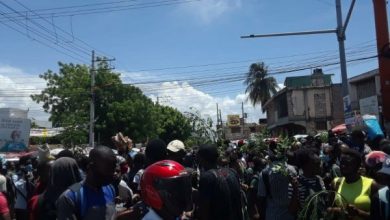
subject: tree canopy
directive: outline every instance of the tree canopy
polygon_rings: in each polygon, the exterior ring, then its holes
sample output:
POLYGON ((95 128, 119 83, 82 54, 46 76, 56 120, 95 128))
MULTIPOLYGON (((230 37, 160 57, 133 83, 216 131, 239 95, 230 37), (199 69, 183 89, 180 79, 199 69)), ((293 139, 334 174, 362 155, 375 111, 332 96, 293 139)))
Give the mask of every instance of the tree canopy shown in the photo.
MULTIPOLYGON (((185 116, 175 109, 154 104, 148 97, 144 95, 140 89, 130 84, 123 84, 120 78, 120 74, 110 71, 106 62, 99 62, 96 72, 96 83, 93 89, 94 93, 95 107, 95 139, 102 144, 111 145, 111 136, 120 131, 124 134, 132 138, 135 142, 144 142, 151 138, 159 137, 168 142, 173 139, 179 139, 183 140, 189 137, 191 125, 185 116)), ((47 87, 39 94, 31 96, 32 100, 41 104, 46 112, 50 113, 50 119, 55 127, 64 127, 65 129, 61 137, 65 145, 86 143, 88 139, 89 115, 91 92, 91 82, 89 68, 84 65, 80 65, 59 63, 59 69, 58 73, 49 70, 39 76, 44 79, 47 87)))

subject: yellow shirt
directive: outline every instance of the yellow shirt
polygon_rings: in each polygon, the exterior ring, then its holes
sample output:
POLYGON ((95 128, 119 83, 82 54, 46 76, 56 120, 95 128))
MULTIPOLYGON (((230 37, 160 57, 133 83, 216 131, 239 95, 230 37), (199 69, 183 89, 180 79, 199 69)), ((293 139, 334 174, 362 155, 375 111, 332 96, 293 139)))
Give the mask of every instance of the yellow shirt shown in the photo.
MULTIPOLYGON (((345 182, 345 178, 342 178, 339 186, 337 190, 337 191, 340 195, 336 195, 336 202, 337 206, 342 206, 340 202, 341 201, 343 201, 344 207, 346 202, 355 206, 359 209, 364 210, 362 211, 370 212, 370 208, 371 202, 370 198, 371 192, 371 186, 373 182, 373 179, 361 176, 359 180, 353 183, 348 184, 350 183, 345 182), (339 198, 342 197, 343 199, 339 198)), ((334 182, 337 183, 337 182, 339 178, 335 178, 334 182)))

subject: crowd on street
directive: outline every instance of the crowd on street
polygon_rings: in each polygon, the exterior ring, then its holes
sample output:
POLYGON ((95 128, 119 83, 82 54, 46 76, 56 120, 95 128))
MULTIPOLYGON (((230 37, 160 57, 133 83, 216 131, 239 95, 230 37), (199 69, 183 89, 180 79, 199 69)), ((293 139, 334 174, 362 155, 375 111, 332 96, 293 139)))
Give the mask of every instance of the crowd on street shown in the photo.
POLYGON ((260 219, 271 220, 317 219, 359 219, 390 220, 390 141, 382 135, 371 137, 363 129, 355 129, 348 133, 336 133, 328 131, 324 140, 323 136, 306 135, 288 142, 287 146, 279 140, 270 138, 263 141, 267 148, 262 149, 243 140, 234 143, 227 140, 214 144, 201 144, 197 146, 186 146, 181 140, 174 140, 168 143, 158 139, 148 141, 143 148, 135 148, 130 138, 119 133, 112 138, 112 146, 96 146, 86 154, 66 149, 55 155, 45 154, 22 157, 17 161, 2 161, 0 180, 0 220, 50 220, 55 219, 118 220, 157 220, 161 219, 238 220, 260 219))

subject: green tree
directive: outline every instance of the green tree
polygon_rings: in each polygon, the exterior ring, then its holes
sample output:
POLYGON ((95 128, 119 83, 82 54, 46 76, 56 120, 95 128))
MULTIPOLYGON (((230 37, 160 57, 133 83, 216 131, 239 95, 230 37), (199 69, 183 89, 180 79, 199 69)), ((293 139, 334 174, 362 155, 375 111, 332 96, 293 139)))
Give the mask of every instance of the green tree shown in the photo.
POLYGON ((191 125, 189 119, 179 111, 171 107, 165 106, 156 105, 155 114, 156 119, 158 123, 158 128, 157 132, 160 139, 164 140, 167 144, 171 141, 177 139, 183 141, 187 140, 191 134, 191 125))
POLYGON ((249 94, 248 98, 252 103, 253 105, 260 104, 264 105, 273 95, 277 93, 278 86, 276 81, 274 77, 270 77, 268 74, 268 67, 262 62, 259 63, 255 63, 251 64, 248 73, 246 74, 246 78, 245 83, 247 87, 245 92, 249 94))
MULTIPOLYGON (((111 72, 106 62, 99 62, 96 72, 96 84, 94 88, 95 112, 96 119, 95 128, 96 138, 101 140, 102 144, 111 145, 111 136, 120 131, 129 136, 136 141, 143 141, 150 137, 157 137, 157 124, 154 119, 153 108, 154 104, 150 99, 143 95, 141 90, 131 85, 122 84, 120 74, 111 72)), ((66 128, 61 137, 65 145, 86 143, 88 139, 89 113, 90 101, 91 95, 90 76, 88 67, 84 65, 79 65, 59 63, 59 72, 57 73, 50 70, 39 76, 46 80, 47 86, 40 94, 31 96, 32 100, 38 103, 42 103, 44 110, 52 115, 48 118, 57 127, 62 127, 66 128)))
POLYGON ((211 143, 216 143, 217 139, 217 134, 214 128, 213 127, 213 122, 211 118, 209 117, 203 118, 198 110, 194 109, 195 108, 190 108, 192 112, 185 112, 185 114, 189 121, 191 126, 191 135, 188 141, 187 142, 189 146, 194 145, 204 144, 211 143))

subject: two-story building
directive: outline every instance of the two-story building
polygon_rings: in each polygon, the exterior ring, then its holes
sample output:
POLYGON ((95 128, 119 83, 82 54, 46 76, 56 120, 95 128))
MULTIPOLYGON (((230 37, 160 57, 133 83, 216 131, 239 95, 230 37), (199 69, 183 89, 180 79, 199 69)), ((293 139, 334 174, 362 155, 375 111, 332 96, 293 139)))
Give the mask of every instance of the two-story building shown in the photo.
POLYGON ((332 74, 324 74, 321 69, 315 69, 312 75, 291 77, 286 77, 284 84, 285 88, 282 89, 263 105, 263 109, 267 112, 267 128, 274 134, 285 134, 292 135, 302 133, 307 133, 313 131, 324 131, 330 129, 334 126, 344 122, 342 92, 341 84, 332 84, 332 74))

